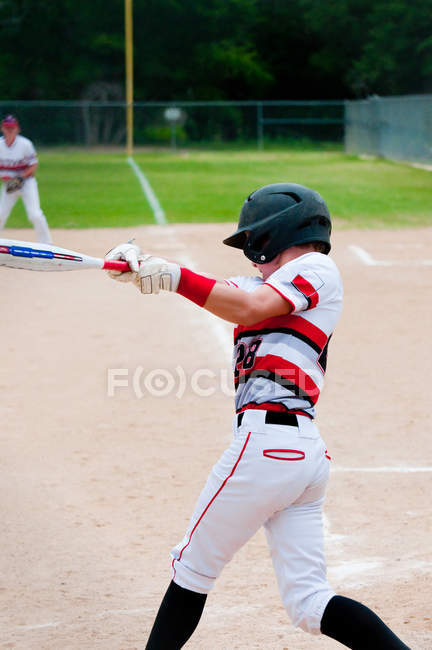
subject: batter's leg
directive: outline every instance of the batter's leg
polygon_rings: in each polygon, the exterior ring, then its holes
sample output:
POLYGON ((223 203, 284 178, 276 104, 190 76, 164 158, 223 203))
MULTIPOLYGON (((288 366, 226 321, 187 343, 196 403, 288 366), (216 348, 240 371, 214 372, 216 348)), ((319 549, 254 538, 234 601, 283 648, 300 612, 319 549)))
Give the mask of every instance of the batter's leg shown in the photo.
POLYGON ((283 602, 294 624, 306 631, 315 634, 321 633, 335 639, 345 646, 357 650, 410 650, 407 646, 394 634, 374 612, 358 602, 335 594, 326 579, 326 572, 323 548, 323 538, 321 510, 323 498, 314 502, 294 505, 275 515, 267 523, 265 528, 283 602))
POLYGON ((207 593, 212 589, 217 578, 225 566, 239 549, 252 537, 268 518, 268 504, 263 497, 259 502, 259 480, 263 480, 263 471, 258 479, 259 463, 263 455, 255 438, 249 435, 236 438, 213 468, 197 502, 185 536, 181 542, 171 551, 174 582, 186 589, 201 593, 207 593))
POLYGON ((347 647, 357 650, 369 650, 376 647, 382 650, 409 650, 409 647, 398 638, 373 611, 356 601, 340 596, 336 596, 331 599, 326 608, 321 623, 321 629, 322 633, 338 641, 347 647))
POLYGON ((3 185, 0 196, 0 231, 3 229, 12 209, 18 198, 20 194, 19 192, 10 193, 8 194, 5 189, 5 186, 3 185))
POLYGON ((161 604, 146 646, 146 650, 177 650, 182 647, 192 635, 199 622, 206 601, 207 595, 194 592, 176 585, 172 580, 161 604))
POLYGON ((46 218, 41 209, 40 204, 37 182, 35 178, 27 178, 21 191, 23 200, 29 220, 31 221, 35 228, 38 241, 42 243, 52 243, 51 237, 46 218))
POLYGON ((146 650, 177 650, 184 645, 198 624, 207 596, 220 572, 236 551, 256 532, 269 515, 260 514, 260 506, 254 492, 257 472, 254 459, 263 457, 255 450, 248 454, 248 444, 254 447, 249 436, 241 436, 233 442, 213 469, 199 498, 185 538, 172 552, 174 577, 163 600, 146 646, 146 650))
MULTIPOLYGON (((322 507, 324 496, 314 501, 291 506, 277 513, 266 522, 265 529, 282 601, 294 625, 312 634, 319 634, 322 615, 329 601, 335 596, 335 592, 328 583, 326 577, 322 517, 322 507)), ((326 487, 323 482, 322 491, 326 487)))
MULTIPOLYGON (((286 511, 286 505, 297 500, 309 484, 312 467, 298 463, 292 464, 288 472, 284 461, 268 459, 264 450, 287 448, 301 449, 299 441, 296 430, 290 432, 249 432, 243 428, 236 433, 230 446, 212 469, 206 484, 199 497, 186 534, 182 542, 172 550, 173 582, 182 590, 175 593, 177 598, 191 599, 190 594, 205 595, 210 591, 224 567, 234 555, 272 516, 275 511, 286 511)), ((317 633, 324 608, 334 593, 328 586, 325 577, 317 586, 326 593, 318 595, 322 604, 316 617, 317 633)), ((318 451, 326 463, 311 497, 315 499, 323 492, 328 474, 328 462, 325 458, 320 442, 318 451)), ((199 619, 195 612, 187 622, 187 631, 193 630, 199 619)), ((307 538, 304 546, 312 556, 315 539, 307 538)), ((320 536, 320 521, 321 504, 317 504, 318 522, 316 526, 320 536)), ((307 525, 305 531, 306 537, 314 532, 311 525, 307 525)), ((304 441, 305 448, 315 447, 317 443, 304 441)), ((166 620, 166 613, 161 611, 161 621, 166 620)), ((314 580, 312 596, 317 591, 314 580)), ((160 633, 161 625, 158 625, 155 635, 160 633)), ((168 603, 174 602, 171 594, 168 603)), ((307 572, 303 563, 302 571, 307 572)), ((153 649, 159 646, 148 646, 153 649)))

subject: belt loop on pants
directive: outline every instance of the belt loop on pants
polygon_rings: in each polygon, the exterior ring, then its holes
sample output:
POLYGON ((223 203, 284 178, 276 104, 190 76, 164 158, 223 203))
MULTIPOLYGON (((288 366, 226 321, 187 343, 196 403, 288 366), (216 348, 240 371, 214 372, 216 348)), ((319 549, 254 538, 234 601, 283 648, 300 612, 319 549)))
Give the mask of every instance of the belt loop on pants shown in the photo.
MULTIPOLYGON (((272 411, 266 411, 265 416, 265 423, 268 424, 284 425, 289 426, 298 427, 298 420, 296 415, 292 413, 288 413, 272 411)), ((237 427, 240 427, 246 411, 237 414, 237 427)))

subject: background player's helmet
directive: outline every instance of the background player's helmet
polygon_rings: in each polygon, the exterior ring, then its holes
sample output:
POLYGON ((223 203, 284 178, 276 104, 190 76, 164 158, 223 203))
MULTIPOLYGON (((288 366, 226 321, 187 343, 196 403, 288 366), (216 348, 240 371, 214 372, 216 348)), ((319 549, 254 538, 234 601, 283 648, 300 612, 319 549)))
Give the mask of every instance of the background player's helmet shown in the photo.
POLYGON ((237 231, 222 242, 228 245, 242 249, 247 257, 252 261, 260 264, 270 262, 279 253, 291 246, 313 242, 323 242, 325 255, 330 252, 331 219, 327 206, 320 194, 304 186, 292 183, 279 183, 265 186, 255 191, 245 200, 241 212, 237 231))
POLYGON ((19 123, 17 119, 14 115, 10 114, 4 117, 1 123, 2 126, 9 127, 19 127, 19 123))

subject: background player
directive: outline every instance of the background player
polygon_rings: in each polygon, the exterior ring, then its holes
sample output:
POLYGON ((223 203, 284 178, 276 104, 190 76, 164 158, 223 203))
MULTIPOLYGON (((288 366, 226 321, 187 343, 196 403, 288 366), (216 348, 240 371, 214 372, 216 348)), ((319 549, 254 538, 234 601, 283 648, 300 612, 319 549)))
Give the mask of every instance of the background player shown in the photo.
POLYGON ((51 243, 51 237, 46 219, 41 209, 37 183, 34 175, 38 165, 37 155, 32 142, 19 134, 20 127, 17 119, 12 115, 8 115, 1 121, 1 128, 3 135, 0 139, 0 173, 3 183, 0 198, 0 231, 3 229, 13 207, 20 196, 23 200, 28 218, 34 226, 39 242, 51 243))
POLYGON ((323 548, 322 508, 329 471, 329 456, 314 421, 315 411, 326 367, 328 343, 341 312, 343 293, 339 272, 329 256, 331 225, 329 212, 321 196, 308 188, 293 184, 282 183, 263 187, 249 196, 243 206, 237 231, 223 243, 242 249, 262 277, 238 277, 225 281, 217 281, 151 255, 141 255, 139 248, 131 243, 118 246, 109 253, 108 259, 126 258, 134 272, 120 275, 109 273, 116 279, 134 281, 142 293, 157 293, 162 289, 176 292, 224 319, 236 324, 234 358, 236 415, 233 424, 234 440, 214 467, 198 500, 184 539, 172 551, 173 578, 162 602, 147 644, 147 650, 176 650, 186 643, 199 621, 207 596, 219 574, 235 553, 260 527, 264 526, 283 603, 295 625, 312 634, 322 633, 355 650, 386 650, 407 648, 374 612, 358 602, 336 594, 327 581, 323 548))

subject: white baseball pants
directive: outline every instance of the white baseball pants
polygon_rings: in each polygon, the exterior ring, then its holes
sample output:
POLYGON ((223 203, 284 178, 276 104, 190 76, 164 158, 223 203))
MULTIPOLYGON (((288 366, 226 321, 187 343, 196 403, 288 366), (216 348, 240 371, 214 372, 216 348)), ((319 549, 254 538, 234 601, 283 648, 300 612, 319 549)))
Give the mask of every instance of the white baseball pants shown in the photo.
POLYGON ((20 196, 22 197, 28 218, 35 228, 38 241, 44 243, 52 243, 51 237, 46 219, 41 209, 40 204, 37 182, 34 177, 30 177, 25 180, 23 187, 19 190, 11 193, 6 192, 5 184, 3 184, 0 197, 0 231, 3 229, 13 207, 20 196))
POLYGON ((214 467, 198 500, 185 537, 171 552, 174 581, 180 586, 199 593, 209 593, 223 568, 233 556, 260 528, 264 526, 283 603, 294 625, 310 633, 319 634, 322 615, 329 601, 335 594, 327 582, 323 545, 322 506, 329 473, 329 463, 324 444, 315 425, 306 417, 298 416, 299 427, 269 424, 265 424, 265 411, 251 410, 245 412, 240 428, 235 421, 233 441, 214 467))

